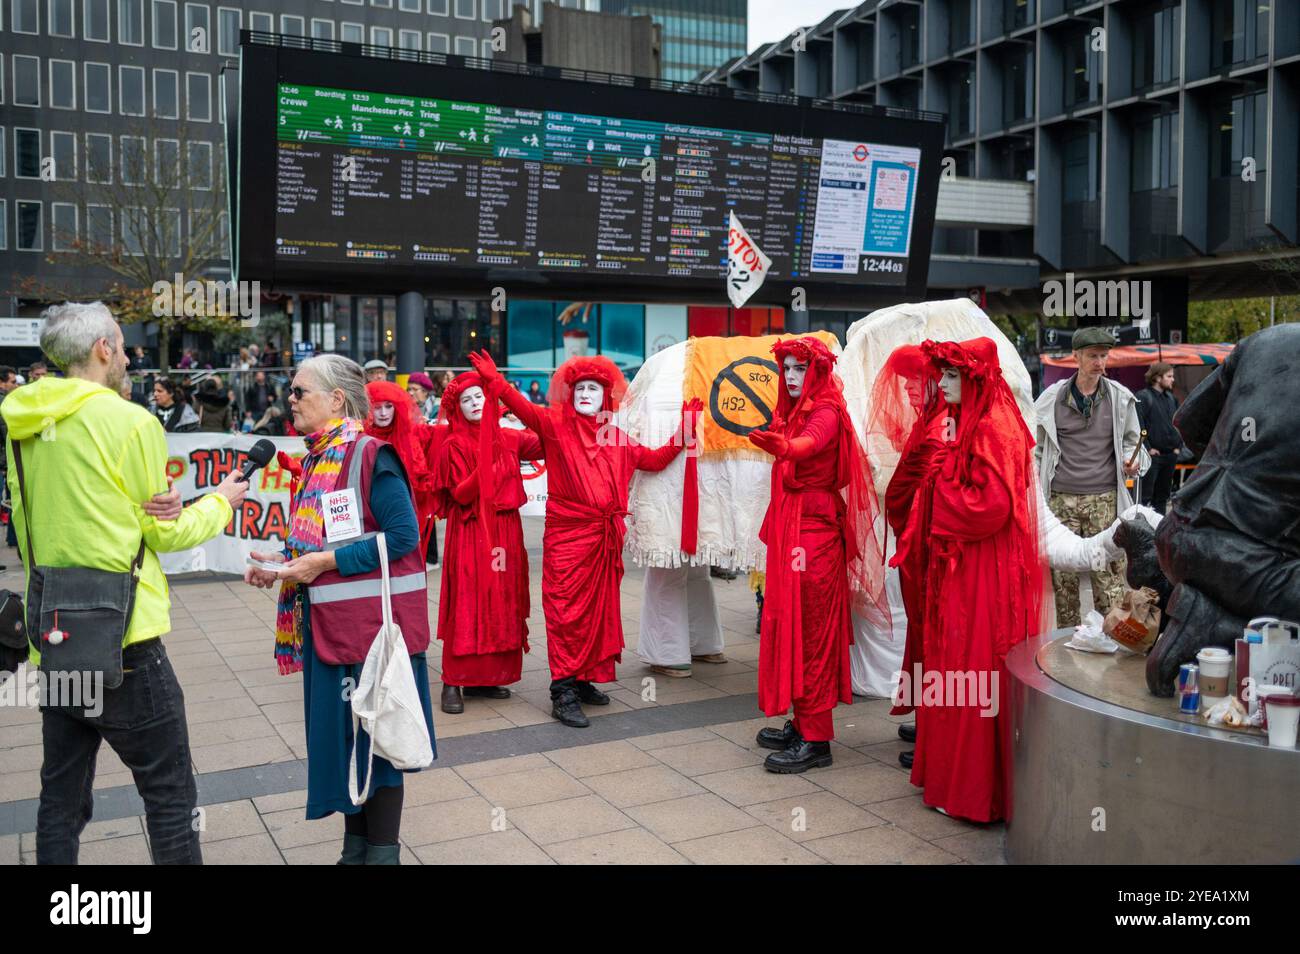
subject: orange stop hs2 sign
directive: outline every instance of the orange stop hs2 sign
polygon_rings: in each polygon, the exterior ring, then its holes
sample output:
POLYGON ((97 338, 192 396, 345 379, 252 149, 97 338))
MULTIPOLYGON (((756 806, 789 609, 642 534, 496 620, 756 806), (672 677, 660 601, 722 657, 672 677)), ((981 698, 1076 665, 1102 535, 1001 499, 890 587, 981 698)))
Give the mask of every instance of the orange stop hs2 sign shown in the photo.
POLYGON ((754 429, 766 427, 771 421, 779 384, 779 369, 775 362, 765 358, 746 356, 730 363, 719 372, 712 384, 709 397, 709 411, 714 422, 722 429, 733 434, 744 436, 754 429))

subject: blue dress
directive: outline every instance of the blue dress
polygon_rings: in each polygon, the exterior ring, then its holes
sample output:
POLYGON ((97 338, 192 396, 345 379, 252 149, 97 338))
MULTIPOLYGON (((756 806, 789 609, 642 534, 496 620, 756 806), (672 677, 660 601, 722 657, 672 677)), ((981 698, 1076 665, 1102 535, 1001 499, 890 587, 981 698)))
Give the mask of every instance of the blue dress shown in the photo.
MULTIPOLYGON (((308 772, 306 818, 315 820, 336 811, 351 815, 364 807, 352 805, 348 790, 348 761, 352 754, 353 736, 350 692, 359 682, 362 664, 336 665, 324 663, 314 651, 308 597, 303 606, 304 657, 303 680, 308 772)), ((370 509, 385 535, 390 562, 418 547, 419 533, 409 489, 394 450, 383 446, 378 454, 370 491, 370 509)), ((369 572, 379 567, 378 548, 374 537, 335 550, 339 574, 346 576, 369 572)), ((430 687, 425 652, 410 657, 415 681, 436 758, 430 687)), ((402 785, 402 773, 383 758, 375 756, 368 790, 402 785)), ((364 781, 370 737, 362 730, 357 752, 359 780, 364 781)))

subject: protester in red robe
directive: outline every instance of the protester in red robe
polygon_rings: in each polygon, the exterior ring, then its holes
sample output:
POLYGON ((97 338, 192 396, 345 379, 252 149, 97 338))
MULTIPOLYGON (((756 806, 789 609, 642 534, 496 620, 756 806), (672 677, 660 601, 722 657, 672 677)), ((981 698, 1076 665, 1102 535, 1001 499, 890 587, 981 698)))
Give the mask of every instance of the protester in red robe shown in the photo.
MULTIPOLYGON (((1045 560, 1039 542, 1032 440, 1002 373, 994 341, 983 337, 963 342, 924 342, 921 347, 933 366, 953 422, 927 454, 892 564, 902 567, 917 559, 923 568, 920 589, 921 643, 919 665, 904 673, 898 699, 917 708, 917 744, 911 782, 924 788, 924 803, 948 814, 983 823, 1003 819, 1010 767, 1005 658, 1011 647, 1040 631, 1043 624, 1045 560)), ((923 433, 917 440, 934 444, 933 422, 922 417, 914 427, 923 433)))
POLYGON ((420 534, 421 553, 427 552, 429 537, 434 531, 434 515, 435 509, 430 460, 425 456, 423 425, 418 419, 409 395, 395 383, 381 380, 367 383, 366 387, 371 406, 364 428, 366 434, 385 440, 395 448, 412 485, 420 534))
MULTIPOLYGON (((896 538, 904 532, 913 507, 919 507, 921 515, 928 513, 933 482, 925 479, 943 444, 945 433, 951 440, 955 435, 955 423, 938 388, 939 372, 919 345, 905 345, 892 352, 876 381, 871 405, 874 411, 867 431, 887 437, 900 456, 886 492, 886 523, 896 538)), ((905 561, 899 564, 900 587, 907 618, 907 631, 902 671, 909 673, 922 658, 924 555, 920 547, 910 547, 905 561)), ((900 726, 899 734, 906 742, 916 742, 915 724, 900 726)), ((912 533, 923 539, 929 534, 923 515, 913 524, 912 533)), ((900 702, 891 709, 891 715, 904 715, 915 711, 909 700, 907 705, 900 702)), ((899 763, 910 769, 913 764, 914 752, 900 752, 899 763)))
POLYGON ((433 463, 433 487, 437 509, 447 520, 438 615, 438 638, 442 643, 442 710, 452 714, 464 712, 463 695, 502 699, 511 696, 506 686, 520 680, 523 653, 528 651, 529 572, 519 508, 527 501, 518 461, 541 459, 541 440, 532 432, 503 429, 494 421, 499 434, 490 442, 495 470, 489 482, 479 480, 480 428, 486 399, 479 373, 469 372, 457 376, 444 390, 439 418, 446 436, 433 463), (481 518, 484 508, 492 508, 493 520, 486 522, 481 518), (485 524, 491 522, 494 539, 489 540, 485 524))
MULTIPOLYGON (((605 356, 571 358, 555 371, 547 407, 534 405, 520 392, 507 386, 490 356, 485 352, 471 355, 471 362, 489 387, 489 399, 481 427, 486 427, 498 396, 510 411, 541 439, 547 464, 548 492, 545 523, 542 591, 551 675, 552 715, 567 726, 584 727, 590 724, 580 705, 606 705, 609 697, 592 684, 612 681, 624 646, 619 588, 624 571, 623 554, 629 483, 636 470, 660 471, 683 449, 682 430, 670 442, 655 450, 641 446, 609 421, 628 386, 620 370, 605 356)), ((683 420, 702 409, 697 400, 683 405, 683 420)))
POLYGON ((766 585, 761 624, 758 689, 760 708, 770 717, 795 712, 783 730, 761 729, 757 743, 776 750, 764 763, 771 772, 794 773, 831 765, 832 711, 837 702, 852 702, 849 650, 853 638, 851 604, 885 618, 882 555, 873 529, 878 510, 867 458, 852 427, 838 379, 833 375, 835 357, 819 338, 806 337, 778 342, 772 349, 784 372, 770 429, 750 432, 750 441, 774 456, 771 499, 759 536, 767 546, 766 585))

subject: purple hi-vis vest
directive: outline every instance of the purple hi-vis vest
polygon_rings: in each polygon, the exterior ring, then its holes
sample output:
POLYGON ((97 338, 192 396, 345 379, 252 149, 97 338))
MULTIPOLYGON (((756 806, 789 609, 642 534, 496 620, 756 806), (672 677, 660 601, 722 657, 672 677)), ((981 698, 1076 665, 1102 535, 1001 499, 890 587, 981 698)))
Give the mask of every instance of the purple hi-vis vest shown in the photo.
MULTIPOLYGON (((382 572, 378 567, 372 572, 344 577, 336 570, 323 571, 308 587, 313 645, 318 656, 329 665, 362 664, 382 624, 381 591, 382 572)), ((425 652, 431 640, 426 587, 425 556, 417 545, 412 551, 395 560, 389 555, 391 599, 395 623, 401 628, 410 655, 425 652)), ((369 491, 378 451, 386 442, 371 436, 361 436, 351 445, 344 458, 335 490, 353 488, 363 511, 363 534, 324 546, 330 551, 377 535, 379 529, 369 504, 369 491)))

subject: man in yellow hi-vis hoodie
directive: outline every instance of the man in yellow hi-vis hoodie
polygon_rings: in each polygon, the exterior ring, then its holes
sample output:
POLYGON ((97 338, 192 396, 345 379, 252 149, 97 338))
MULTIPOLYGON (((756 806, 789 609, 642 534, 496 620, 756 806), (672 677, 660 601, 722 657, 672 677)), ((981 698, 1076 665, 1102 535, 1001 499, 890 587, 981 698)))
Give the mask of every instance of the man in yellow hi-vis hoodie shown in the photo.
MULTIPOLYGON (((189 549, 222 532, 248 487, 235 473, 209 494, 177 513, 178 496, 166 496, 166 443, 161 425, 147 410, 120 397, 126 366, 122 332, 104 304, 65 304, 48 310, 40 347, 67 377, 48 376, 12 392, 0 406, 8 430, 9 486, 20 549, 29 572, 28 528, 37 565, 86 567, 128 572, 143 538, 145 553, 123 651, 124 680, 118 689, 102 688, 98 711, 70 706, 67 700, 47 699, 42 705, 43 758, 37 828, 37 861, 41 864, 76 864, 81 831, 92 817, 94 768, 102 738, 131 770, 146 808, 150 847, 155 863, 201 863, 197 825, 193 825, 196 797, 182 693, 160 637, 170 629, 168 586, 155 552, 189 549), (21 445, 27 508, 22 504, 12 445, 21 445)), ((40 662, 35 649, 30 664, 40 662)))

